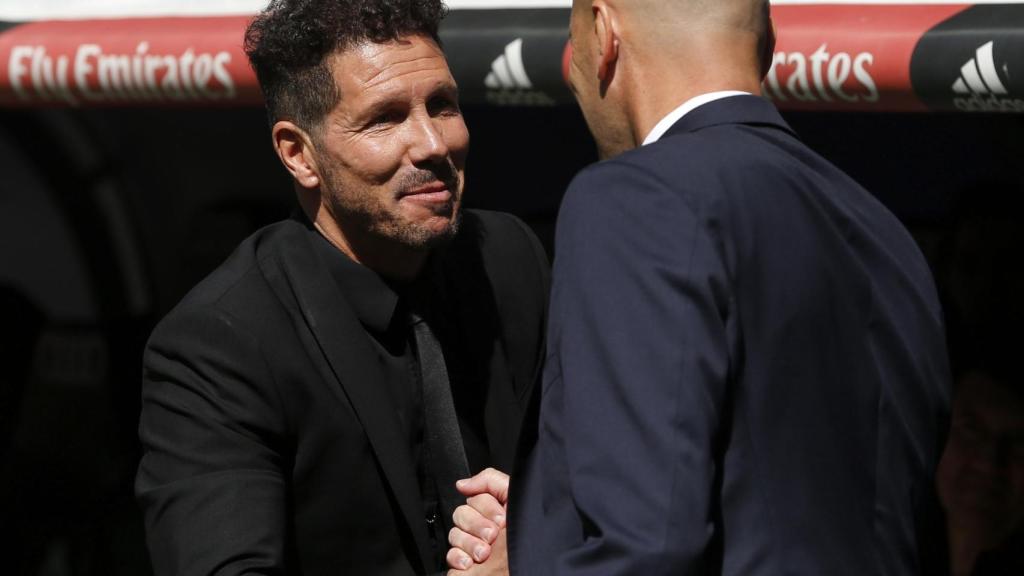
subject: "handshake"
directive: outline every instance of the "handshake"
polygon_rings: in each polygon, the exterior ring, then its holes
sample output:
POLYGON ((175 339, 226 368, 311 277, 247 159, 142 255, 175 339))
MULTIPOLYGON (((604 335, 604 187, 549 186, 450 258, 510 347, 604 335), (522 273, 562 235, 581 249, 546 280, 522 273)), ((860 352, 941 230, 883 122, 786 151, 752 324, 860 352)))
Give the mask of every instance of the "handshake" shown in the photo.
POLYGON ((449 532, 448 541, 451 546, 446 557, 450 570, 447 576, 504 575, 509 574, 506 540, 507 507, 509 486, 509 475, 492 468, 488 468, 471 478, 460 480, 455 484, 459 492, 467 497, 466 503, 456 509, 453 515, 454 528, 449 532))

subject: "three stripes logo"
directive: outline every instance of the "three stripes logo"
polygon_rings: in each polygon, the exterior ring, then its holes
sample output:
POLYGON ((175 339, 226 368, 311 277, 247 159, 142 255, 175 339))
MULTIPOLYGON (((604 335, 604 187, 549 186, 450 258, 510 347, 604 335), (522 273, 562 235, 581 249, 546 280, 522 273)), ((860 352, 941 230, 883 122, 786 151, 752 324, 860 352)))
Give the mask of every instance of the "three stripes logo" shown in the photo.
POLYGON ((506 46, 504 53, 493 61, 492 70, 485 79, 485 85, 491 89, 532 89, 533 85, 528 76, 523 62, 522 53, 523 39, 517 38, 506 46))
MULTIPOLYGON (((976 56, 961 67, 961 76, 954 82, 953 91, 959 94, 969 94, 973 93, 982 94, 995 94, 1004 95, 1008 93, 999 76, 995 63, 993 52, 994 42, 990 41, 977 49, 976 56)), ((1006 65, 1004 65, 1004 72, 1008 72, 1006 65)))
POLYGON ((492 62, 491 69, 484 81, 487 91, 486 99, 492 104, 511 106, 534 105, 554 105, 554 100, 542 92, 534 89, 534 85, 527 73, 523 58, 523 38, 517 38, 505 46, 504 52, 492 62))
MULTIPOLYGON (((1024 100, 1009 97, 1009 91, 1000 75, 994 56, 994 41, 990 41, 977 49, 974 57, 961 66, 959 76, 952 85, 953 92, 957 95, 954 99, 954 104, 959 110, 979 112, 1024 112, 1024 100)), ((1004 76, 1009 77, 1008 65, 1004 64, 1002 70, 1004 76)))

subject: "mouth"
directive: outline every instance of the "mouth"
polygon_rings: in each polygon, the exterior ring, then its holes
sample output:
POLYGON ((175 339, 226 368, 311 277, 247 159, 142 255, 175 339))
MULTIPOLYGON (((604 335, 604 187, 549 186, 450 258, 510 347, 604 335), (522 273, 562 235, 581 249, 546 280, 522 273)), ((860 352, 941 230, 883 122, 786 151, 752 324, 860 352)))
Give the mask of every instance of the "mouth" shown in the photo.
POLYGON ((452 194, 449 185, 440 181, 435 182, 415 187, 404 191, 399 194, 399 201, 409 201, 426 204, 448 203, 452 198, 452 194))

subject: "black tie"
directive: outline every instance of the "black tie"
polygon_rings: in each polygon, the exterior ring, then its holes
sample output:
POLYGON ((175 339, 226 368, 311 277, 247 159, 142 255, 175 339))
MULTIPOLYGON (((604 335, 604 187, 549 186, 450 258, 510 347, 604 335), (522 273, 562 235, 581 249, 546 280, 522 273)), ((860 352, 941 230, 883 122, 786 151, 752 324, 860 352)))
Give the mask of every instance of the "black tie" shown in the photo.
POLYGON ((424 422, 427 439, 426 445, 430 460, 429 467, 437 483, 438 495, 442 506, 443 524, 449 526, 454 509, 464 503, 466 499, 455 488, 456 480, 469 477, 468 466, 453 400, 445 362, 440 345, 427 323, 414 312, 411 316, 423 387, 424 422))

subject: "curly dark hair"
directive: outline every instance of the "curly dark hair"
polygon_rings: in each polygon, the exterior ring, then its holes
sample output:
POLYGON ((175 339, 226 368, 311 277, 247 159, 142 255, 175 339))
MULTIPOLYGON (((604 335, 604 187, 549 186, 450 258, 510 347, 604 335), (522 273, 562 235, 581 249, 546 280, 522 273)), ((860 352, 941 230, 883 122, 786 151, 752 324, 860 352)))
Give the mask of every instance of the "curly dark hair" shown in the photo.
POLYGON ((308 131, 314 130, 338 101, 340 94, 326 61, 327 56, 366 41, 381 43, 412 35, 427 35, 439 43, 438 28, 447 11, 443 0, 271 0, 270 4, 249 23, 245 34, 244 49, 257 76, 272 124, 279 120, 289 120, 308 131))

